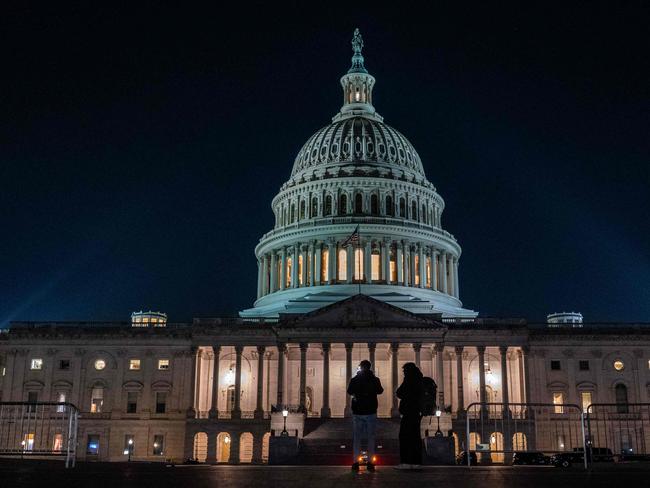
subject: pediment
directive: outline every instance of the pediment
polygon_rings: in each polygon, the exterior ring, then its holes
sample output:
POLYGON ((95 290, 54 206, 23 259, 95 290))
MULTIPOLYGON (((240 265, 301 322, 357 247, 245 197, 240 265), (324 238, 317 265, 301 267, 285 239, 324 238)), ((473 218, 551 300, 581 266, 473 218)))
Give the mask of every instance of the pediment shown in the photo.
POLYGON ((420 316, 365 295, 356 295, 305 314, 287 314, 280 317, 280 324, 285 326, 304 327, 340 327, 344 328, 359 327, 442 327, 440 323, 430 316, 420 316))

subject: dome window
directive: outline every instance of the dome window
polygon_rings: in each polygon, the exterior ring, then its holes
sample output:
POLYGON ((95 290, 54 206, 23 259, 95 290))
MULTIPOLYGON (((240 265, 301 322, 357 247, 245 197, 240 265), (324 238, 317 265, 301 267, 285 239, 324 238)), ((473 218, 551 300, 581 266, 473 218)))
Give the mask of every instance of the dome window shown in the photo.
POLYGON ((394 209, 393 200, 391 196, 387 196, 385 202, 385 214, 388 216, 394 216, 394 209))
POLYGON ((417 210, 417 205, 415 201, 413 201, 411 207, 411 219, 414 220, 418 221, 417 210))
POLYGON ((332 215, 332 197, 331 195, 327 195, 325 200, 325 204, 324 215, 328 216, 332 215))
POLYGON ((344 194, 340 195, 339 215, 343 215, 347 214, 347 196, 344 194))
POLYGON ((374 216, 380 215, 379 214, 378 196, 375 194, 372 195, 371 196, 371 214, 374 216))
POLYGON ((399 216, 403 218, 406 218, 406 205, 405 200, 404 198, 400 198, 399 203, 399 216))
POLYGON ((363 197, 361 193, 357 193, 355 197, 355 213, 358 214, 362 214, 363 212, 363 197))

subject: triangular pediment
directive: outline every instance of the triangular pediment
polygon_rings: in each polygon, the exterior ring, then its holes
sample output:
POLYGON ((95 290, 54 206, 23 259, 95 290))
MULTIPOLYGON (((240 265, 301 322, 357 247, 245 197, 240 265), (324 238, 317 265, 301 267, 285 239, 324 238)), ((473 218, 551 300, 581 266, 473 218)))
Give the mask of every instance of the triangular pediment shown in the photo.
POLYGON ((436 321, 434 317, 415 314, 365 295, 358 294, 353 296, 305 314, 282 314, 279 321, 280 325, 299 327, 368 327, 386 326, 397 327, 443 327, 440 323, 436 321))

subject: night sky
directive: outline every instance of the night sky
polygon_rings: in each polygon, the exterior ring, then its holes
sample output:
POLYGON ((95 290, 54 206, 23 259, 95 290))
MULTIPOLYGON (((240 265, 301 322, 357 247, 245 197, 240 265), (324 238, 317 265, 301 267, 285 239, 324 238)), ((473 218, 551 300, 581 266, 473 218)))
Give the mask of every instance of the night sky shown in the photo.
POLYGON ((330 121, 343 102, 339 79, 350 66, 352 29, 361 28, 367 69, 377 78, 373 103, 386 122, 405 134, 421 155, 427 176, 447 203, 442 224, 461 244, 460 291, 464 305, 486 316, 526 317, 534 322, 555 311, 581 311, 587 321, 650 321, 650 56, 648 30, 650 10, 646 1, 618 1, 603 5, 596 2, 545 2, 537 9, 520 2, 499 7, 454 1, 422 11, 397 2, 384 11, 372 3, 328 3, 322 11, 309 10, 307 1, 285 9, 249 4, 236 11, 222 7, 177 9, 130 1, 127 7, 3 7, 0 91, 0 326, 12 320, 128 320, 132 310, 151 309, 168 312, 170 321, 185 321, 197 316, 233 315, 254 303, 257 273, 253 247, 273 223, 270 201, 290 174, 294 158, 308 136, 330 121))

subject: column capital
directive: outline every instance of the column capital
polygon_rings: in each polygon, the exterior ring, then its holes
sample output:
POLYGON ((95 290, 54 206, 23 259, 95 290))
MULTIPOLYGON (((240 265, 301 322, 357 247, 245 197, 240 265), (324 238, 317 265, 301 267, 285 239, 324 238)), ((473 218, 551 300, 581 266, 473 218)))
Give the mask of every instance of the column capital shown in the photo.
POLYGON ((351 352, 353 348, 354 343, 345 343, 345 347, 347 353, 349 351, 351 352))
POLYGON ((277 343, 277 347, 280 354, 285 354, 287 351, 287 347, 286 343, 277 343))
POLYGON ((236 354, 242 354, 243 352, 244 346, 242 345, 236 345, 234 346, 236 354))
POLYGON ((414 342, 416 343, 412 343, 413 350, 417 352, 421 350, 422 346, 422 344, 418 342, 414 342))
POLYGON ((390 345, 390 350, 393 352, 397 352, 399 348, 399 342, 392 342, 390 345))
POLYGON ((367 346, 370 351, 372 351, 376 350, 376 343, 372 342, 367 343, 367 346))
POLYGON ((508 346, 501 345, 500 347, 499 345, 499 350, 501 355, 505 356, 506 355, 508 350, 508 346))
POLYGON ((463 353, 464 347, 465 346, 455 346, 454 350, 457 355, 461 355, 463 353))
POLYGON ((331 348, 331 344, 329 343, 322 343, 321 346, 323 353, 327 353, 330 352, 331 348))
POLYGON ((485 353, 486 347, 487 346, 481 345, 480 346, 476 346, 476 349, 479 355, 483 355, 485 353))
MULTIPOLYGON (((437 344, 436 342, 434 348, 436 352, 440 353, 444 351, 445 346, 443 342, 438 342, 437 344)), ((462 347, 461 345, 460 347, 462 347)))
POLYGON ((308 348, 309 345, 310 344, 301 342, 299 345, 300 351, 303 352, 303 351, 306 352, 308 348))
POLYGON ((263 356, 266 350, 266 346, 257 346, 257 351, 261 358, 262 355, 263 356))
POLYGON ((216 344, 212 346, 213 350, 213 352, 215 355, 219 355, 221 351, 221 345, 216 344))

